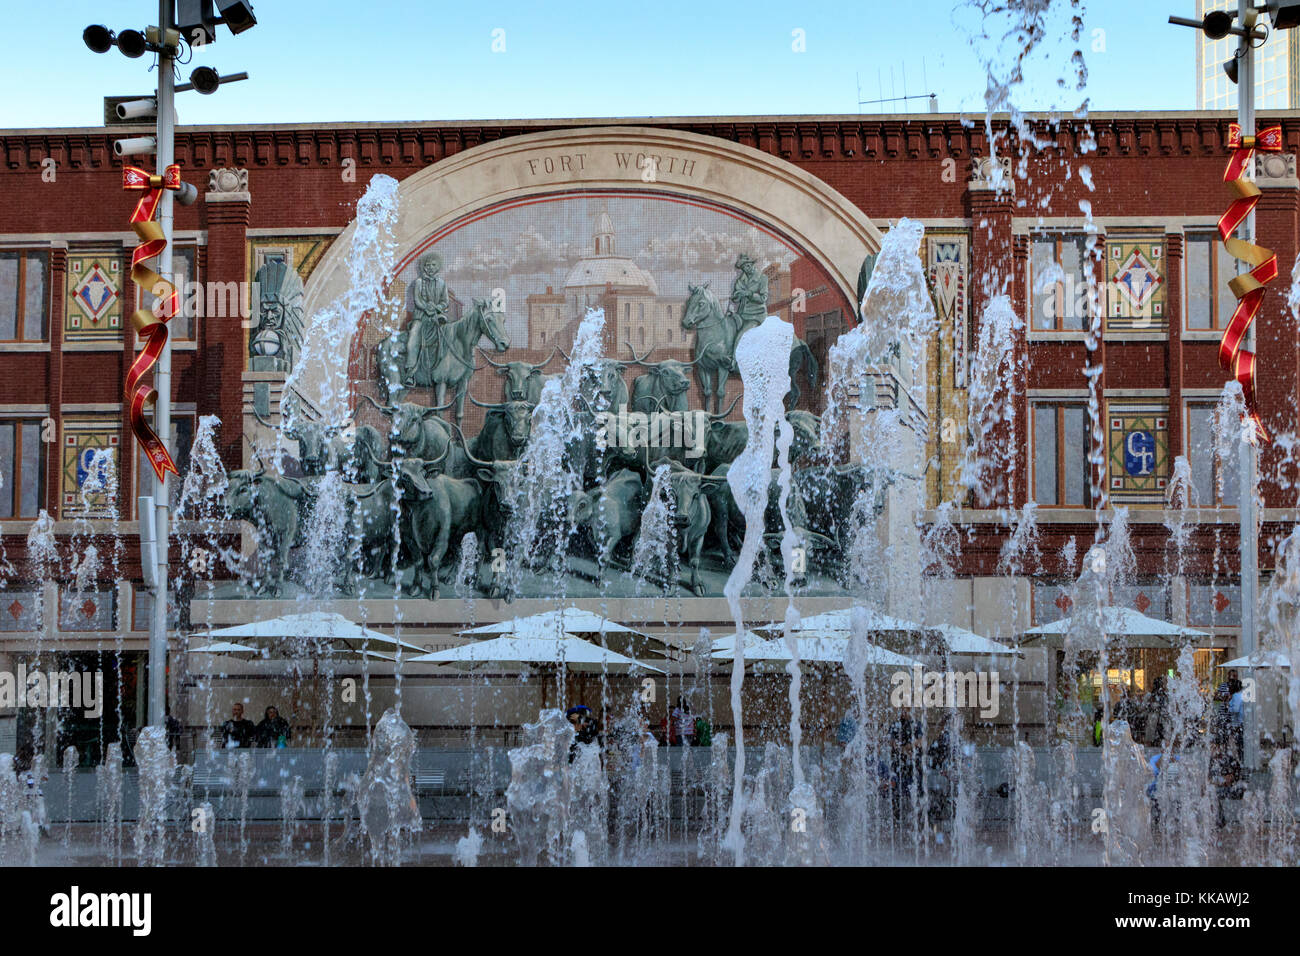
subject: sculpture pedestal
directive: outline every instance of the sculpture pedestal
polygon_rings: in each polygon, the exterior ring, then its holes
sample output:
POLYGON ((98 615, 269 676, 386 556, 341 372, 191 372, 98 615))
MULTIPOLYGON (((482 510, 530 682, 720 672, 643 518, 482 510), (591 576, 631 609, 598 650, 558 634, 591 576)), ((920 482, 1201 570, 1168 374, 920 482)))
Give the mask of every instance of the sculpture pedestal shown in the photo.
MULTIPOLYGON (((279 435, 261 422, 258 416, 277 426, 281 423, 280 409, 287 373, 283 371, 266 371, 250 370, 242 374, 242 432, 244 439, 241 461, 244 468, 253 467, 253 448, 264 450, 275 445, 279 435)), ((260 359, 254 357, 251 361, 255 366, 260 359)))

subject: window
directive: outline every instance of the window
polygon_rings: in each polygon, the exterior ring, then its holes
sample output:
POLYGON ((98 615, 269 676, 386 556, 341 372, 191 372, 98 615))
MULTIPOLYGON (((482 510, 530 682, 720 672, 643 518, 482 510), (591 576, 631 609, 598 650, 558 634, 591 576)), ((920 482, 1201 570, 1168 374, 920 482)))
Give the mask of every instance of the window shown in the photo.
MULTIPOLYGON (((1196 505, 1203 507, 1237 507, 1239 499, 1239 475, 1238 442, 1234 439, 1227 443, 1232 451, 1222 460, 1217 460, 1215 434, 1216 405, 1211 404, 1187 404, 1187 450, 1196 505)), ((1234 423, 1232 427, 1235 435, 1238 426, 1234 423)))
MULTIPOLYGON (((171 421, 171 434, 168 446, 180 474, 170 476, 168 486, 170 505, 173 509, 179 506, 185 475, 187 474, 193 440, 194 421, 192 417, 174 415, 171 421)), ((132 433, 131 440, 136 448, 136 482, 139 495, 153 495, 154 472, 146 456, 132 433)))
POLYGON ((0 252, 0 341, 16 341, 41 342, 47 339, 48 287, 48 264, 46 252, 18 251, 14 252, 0 252))
MULTIPOLYGON (((192 247, 181 247, 174 250, 172 268, 174 274, 171 278, 181 296, 179 312, 167 323, 170 336, 175 340, 188 341, 194 339, 193 330, 194 314, 206 315, 207 302, 201 297, 205 294, 202 288, 191 284, 196 282, 196 249, 192 247)), ((138 289, 140 308, 153 309, 156 299, 149 290, 138 289)))
POLYGON ((1084 237, 1037 237, 1032 240, 1030 270, 1031 300, 1033 304, 1032 329, 1039 331, 1083 331, 1085 317, 1089 314, 1087 288, 1083 265, 1085 260, 1084 237))
POLYGON ((1054 404, 1033 405, 1033 498, 1039 505, 1091 507, 1088 454, 1089 432, 1086 405, 1054 404))
POLYGON ((35 518, 44 504, 46 464, 43 444, 41 440, 41 420, 0 420, 0 518, 35 518))
POLYGON ((1229 255, 1215 234, 1188 235, 1185 247, 1186 275, 1187 327, 1191 330, 1218 330, 1226 327, 1235 307, 1236 299, 1228 287, 1228 282, 1237 275, 1238 261, 1229 255))
MULTIPOLYGON (((831 346, 846 329, 846 324, 842 311, 838 310, 808 315, 805 320, 804 331, 804 339, 821 369, 829 369, 829 351, 831 346)), ((824 410, 825 392, 820 389, 813 389, 815 394, 808 396, 806 408, 818 413, 824 410)), ((683 332, 682 341, 687 342, 687 333, 683 332)))

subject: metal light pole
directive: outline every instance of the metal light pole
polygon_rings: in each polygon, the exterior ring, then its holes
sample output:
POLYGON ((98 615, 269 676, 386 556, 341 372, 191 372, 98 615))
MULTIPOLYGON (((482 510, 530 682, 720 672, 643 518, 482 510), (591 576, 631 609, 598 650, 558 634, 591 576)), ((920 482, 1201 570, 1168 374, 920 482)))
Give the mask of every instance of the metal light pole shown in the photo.
MULTIPOLYGON (((168 585, 169 489, 168 475, 165 470, 154 482, 154 535, 155 591, 148 652, 148 721, 151 726, 165 726, 168 649, 168 585)), ((158 54, 157 116, 156 123, 156 170, 160 173, 173 163, 175 126, 173 52, 164 41, 158 54)), ((155 406, 154 430, 165 446, 170 446, 171 404, 171 339, 168 335, 154 370, 154 383, 157 394, 155 406)), ((172 276, 174 191, 163 189, 159 205, 159 219, 165 243, 159 257, 158 273, 169 280, 172 276)), ((163 38, 174 25, 173 0, 159 0, 159 28, 163 38)))
MULTIPOLYGON (((1257 472, 1257 448, 1253 425, 1248 424, 1241 429, 1239 490, 1241 622, 1238 653, 1244 656, 1252 655, 1257 647, 1258 534, 1257 507, 1255 492, 1257 472)), ((1255 104, 1255 55, 1251 36, 1240 39, 1238 65, 1237 118, 1243 135, 1253 135, 1256 131, 1255 104)), ((1250 703, 1242 707, 1244 744, 1243 761, 1247 770, 1256 769, 1258 761, 1258 726, 1256 708, 1250 703)), ((1238 23, 1253 31, 1254 13, 1251 0, 1238 0, 1238 23)), ((1237 236, 1247 242, 1254 242, 1256 234, 1255 212, 1251 210, 1237 236)), ((1252 323, 1242 348, 1255 352, 1255 329, 1252 323)), ((1247 179, 1254 179, 1253 159, 1244 172, 1247 179)))

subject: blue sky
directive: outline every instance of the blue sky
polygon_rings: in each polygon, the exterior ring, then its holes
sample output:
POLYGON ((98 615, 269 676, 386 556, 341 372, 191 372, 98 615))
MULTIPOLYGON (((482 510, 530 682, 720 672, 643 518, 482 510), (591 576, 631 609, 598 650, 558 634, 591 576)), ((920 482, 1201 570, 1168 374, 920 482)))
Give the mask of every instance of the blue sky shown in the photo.
MULTIPOLYGON (((433 3, 426 0, 372 0, 344 3, 331 0, 255 0, 259 26, 235 38, 225 31, 184 70, 203 63, 225 72, 248 71, 252 78, 205 97, 186 93, 179 101, 181 123, 234 123, 695 115, 853 113, 863 100, 902 95, 905 70, 907 93, 936 92, 942 112, 982 112, 986 71, 969 37, 980 16, 957 0, 843 0, 839 3, 695 0, 528 2, 433 3), (905 24, 893 20, 900 8, 911 16, 905 24)), ((131 62, 115 51, 96 57, 81 44, 82 27, 99 21, 116 30, 153 22, 158 6, 150 0, 46 0, 51 17, 35 30, 25 3, 0 3, 0 72, 6 92, 0 127, 99 125, 103 95, 148 92, 154 82, 145 57, 131 62)), ((1194 31, 1165 23, 1170 12, 1191 16, 1193 0, 1088 0, 1083 46, 1089 72, 1086 94, 1093 110, 1190 109, 1195 107, 1194 31)), ((1057 85, 1073 47, 1057 33, 1028 65, 1027 82, 1015 100, 1024 109, 1074 109, 1081 95, 1057 85)), ((863 107, 863 112, 900 111, 903 104, 863 107)), ((921 112, 923 99, 908 105, 921 112)))

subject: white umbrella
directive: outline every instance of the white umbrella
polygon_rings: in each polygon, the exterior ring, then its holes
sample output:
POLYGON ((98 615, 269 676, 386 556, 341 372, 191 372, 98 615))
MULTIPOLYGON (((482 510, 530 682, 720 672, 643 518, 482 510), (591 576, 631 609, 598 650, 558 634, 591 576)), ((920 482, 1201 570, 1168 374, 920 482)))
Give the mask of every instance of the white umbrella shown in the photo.
POLYGON ((333 645, 342 649, 360 651, 368 644, 379 644, 391 647, 399 646, 405 649, 423 653, 425 648, 359 625, 336 613, 326 612, 307 612, 247 623, 211 631, 210 638, 250 639, 279 642, 298 642, 333 645))
POLYGON ((505 636, 469 643, 453 648, 421 655, 408 659, 412 663, 452 664, 467 668, 495 665, 510 667, 526 667, 532 665, 561 665, 573 671, 598 672, 602 670, 640 669, 662 673, 660 669, 570 635, 557 639, 553 637, 544 638, 505 636))
POLYGON ((957 626, 945 624, 935 626, 951 653, 961 655, 1020 655, 1016 649, 957 626))
POLYGON ((206 645, 188 648, 190 653, 210 653, 219 654, 242 653, 258 653, 259 649, 251 646, 230 642, 214 642, 206 645))
MULTIPOLYGON (((1149 617, 1132 608, 1108 606, 1102 609, 1101 618, 1102 629, 1108 638, 1121 638, 1130 648, 1163 648, 1171 646, 1180 638, 1196 639, 1211 636, 1207 632, 1149 617)), ((1059 647, 1072 626, 1072 617, 1066 617, 1051 623, 1025 630, 1026 642, 1039 641, 1059 647)))
MULTIPOLYGON (((795 641, 801 662, 825 662, 842 664, 850 638, 849 633, 836 631, 811 633, 799 631, 795 641)), ((784 638, 764 639, 749 632, 745 637, 744 656, 745 662, 789 662, 793 656, 784 638)), ((870 643, 865 645, 867 663, 876 666, 912 668, 918 662, 914 659, 870 643)), ((735 633, 714 640, 712 658, 718 660, 733 661, 735 657, 735 633)))
POLYGON ((1253 655, 1243 656, 1217 666, 1223 668, 1291 668, 1291 663, 1288 654, 1280 650, 1262 650, 1253 655))
MULTIPOLYGON (((856 609, 851 607, 834 610, 802 618, 799 624, 792 630, 801 631, 826 631, 849 632, 852 628, 852 617, 855 609, 861 613, 868 632, 910 632, 926 630, 925 625, 896 618, 866 606, 856 609)), ((778 632, 783 630, 784 625, 779 622, 755 627, 755 631, 778 632)))
POLYGON ((524 617, 519 617, 460 631, 461 634, 477 638, 486 635, 511 635, 518 638, 555 640, 567 635, 572 636, 583 635, 596 638, 600 644, 600 635, 604 635, 603 645, 628 653, 639 653, 663 657, 664 642, 659 638, 621 624, 590 611, 573 606, 542 612, 524 617), (652 643, 660 647, 646 646, 652 643))
MULTIPOLYGON (((228 641, 218 641, 198 646, 189 647, 188 652, 193 654, 262 655, 266 649, 228 641)), ((344 657, 363 657, 391 662, 396 662, 396 656, 364 648, 356 649, 341 647, 334 649, 333 654, 344 657)))

